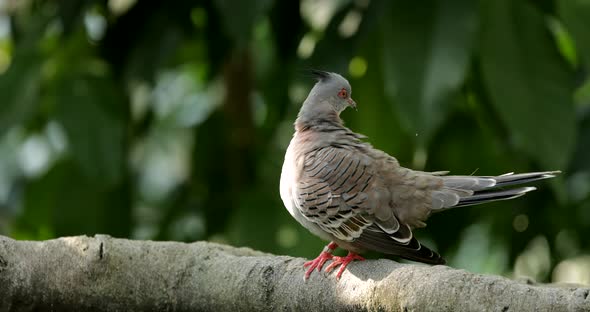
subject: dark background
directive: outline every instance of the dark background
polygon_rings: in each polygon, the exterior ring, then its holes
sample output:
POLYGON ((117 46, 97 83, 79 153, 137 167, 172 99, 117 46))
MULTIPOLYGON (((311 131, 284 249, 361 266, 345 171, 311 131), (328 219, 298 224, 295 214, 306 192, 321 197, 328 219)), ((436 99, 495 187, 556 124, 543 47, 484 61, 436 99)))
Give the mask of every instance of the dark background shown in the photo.
POLYGON ((209 240, 281 254, 314 258, 325 244, 300 227, 284 208, 278 193, 281 164, 297 112, 314 81, 305 73, 310 67, 339 72, 350 79, 358 111, 346 110, 342 117, 350 128, 366 135, 374 146, 396 156, 403 165, 422 170, 450 170, 455 174, 493 175, 513 171, 563 170, 560 178, 535 184, 541 189, 514 201, 453 210, 431 217, 428 227, 416 232, 420 239, 446 256, 451 266, 472 271, 517 276, 526 275, 542 281, 590 282, 590 110, 590 2, 582 0, 530 1, 501 0, 411 1, 348 0, 256 1, 62 1, 2 0, 0 19, 0 234, 16 238, 40 240, 62 236, 101 233, 136 239, 192 241, 209 240))

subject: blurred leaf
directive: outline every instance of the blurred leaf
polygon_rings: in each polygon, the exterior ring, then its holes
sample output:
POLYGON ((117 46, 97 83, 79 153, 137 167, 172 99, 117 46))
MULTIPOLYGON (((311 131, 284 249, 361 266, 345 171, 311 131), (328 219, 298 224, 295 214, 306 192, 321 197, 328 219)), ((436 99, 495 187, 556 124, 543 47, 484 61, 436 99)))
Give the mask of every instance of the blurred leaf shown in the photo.
POLYGON ((378 25, 379 15, 385 4, 379 1, 371 1, 368 8, 364 12, 360 12, 362 19, 356 32, 351 37, 345 37, 341 34, 339 29, 348 14, 353 11, 350 4, 344 5, 340 7, 330 21, 326 29, 322 38, 317 43, 309 63, 315 68, 338 72, 346 76, 349 66, 350 61, 354 57, 357 50, 361 51, 365 49, 363 43, 370 44, 363 40, 375 32, 378 25))
MULTIPOLYGON (((192 45, 195 35, 186 36, 187 32, 194 30, 194 25, 191 21, 191 10, 200 3, 192 1, 179 1, 172 5, 162 2, 154 2, 136 1, 129 10, 114 19, 110 20, 104 36, 100 43, 100 52, 111 67, 116 76, 122 75, 127 81, 152 81, 159 71, 171 65, 175 65, 175 57, 184 53, 186 48, 183 44, 192 45)), ((197 56, 193 53, 191 61, 194 61, 197 56)))
POLYGON ((546 280, 550 271, 551 260, 550 251, 550 246, 545 236, 538 236, 531 240, 528 244, 524 251, 518 256, 514 265, 514 275, 517 277, 521 277, 526 276, 531 278, 536 281, 542 281, 546 280))
POLYGON ((474 224, 466 224, 466 227, 462 229, 460 243, 457 247, 457 250, 453 257, 449 259, 452 266, 462 268, 472 272, 479 272, 489 274, 502 274, 506 272, 508 265, 508 255, 505 246, 506 242, 495 237, 489 224, 485 223, 476 223, 474 224), (486 254, 486 257, 478 257, 482 254, 486 254))
POLYGON ((129 222, 128 209, 126 209, 126 195, 118 191, 102 187, 94 181, 89 179, 71 161, 62 161, 55 166, 42 178, 31 182, 26 186, 24 194, 24 212, 19 218, 20 229, 27 229, 31 236, 37 239, 44 239, 48 237, 39 237, 44 233, 36 233, 40 228, 56 236, 104 233, 120 236, 128 236, 129 222))
POLYGON ((30 51, 27 53, 23 53, 15 58, 9 68, 0 78, 0 94, 2 94, 2 103, 0 106, 0 133, 2 133, 12 126, 26 120, 29 116, 35 112, 35 108, 38 102, 38 98, 41 79, 39 73, 42 59, 37 51, 30 51))
MULTIPOLYGON (((13 233, 18 235, 23 239, 47 239, 52 237, 41 237, 40 229, 49 229, 53 229, 53 219, 55 203, 60 192, 60 187, 63 180, 62 170, 56 166, 39 179, 33 180, 26 185, 23 198, 23 213, 19 216, 17 225, 18 233, 13 233)), ((47 232, 53 232, 50 230, 47 232)))
POLYGON ((277 54, 279 61, 289 60, 293 59, 296 53, 297 47, 303 35, 303 21, 300 14, 293 14, 293 12, 300 12, 300 1, 277 1, 270 12, 271 30, 271 36, 273 36, 273 40, 276 44, 277 54))
POLYGON ((448 106, 463 82, 468 67, 473 38, 476 26, 476 2, 467 0, 455 1, 441 1, 413 2, 400 0, 393 2, 387 13, 387 18, 382 19, 384 76, 386 94, 395 101, 400 112, 402 125, 409 134, 419 134, 416 138, 423 145, 428 143, 433 134, 447 114, 448 106))
POLYGON ((585 171, 590 173, 590 161, 588 161, 590 158, 590 108, 586 108, 584 112, 580 114, 580 119, 578 136, 578 140, 575 153, 572 161, 571 166, 572 171, 585 171))
POLYGON ((125 138, 124 119, 121 111, 124 107, 124 103, 110 81, 105 79, 85 76, 75 76, 65 79, 59 83, 55 91, 57 104, 56 118, 64 126, 72 154, 77 163, 85 174, 90 178, 100 181, 106 185, 113 185, 119 182, 124 173, 124 154, 125 138))
POLYGON ((590 109, 590 79, 587 79, 576 91, 574 95, 574 101, 576 105, 577 106, 587 110, 590 109))
MULTIPOLYGON (((134 44, 130 49, 129 60, 123 65, 124 73, 129 80, 138 79, 153 80, 160 68, 165 68, 174 54, 178 52, 180 43, 182 39, 181 34, 176 28, 170 27, 164 27, 159 23, 152 21, 146 26, 150 29, 131 42, 126 44, 134 44)), ((114 38, 113 41, 117 39, 122 40, 126 40, 126 38, 114 38)), ((118 42, 111 43, 115 46, 118 42)))
POLYGON ((79 28, 80 22, 83 12, 91 1, 61 1, 56 4, 57 15, 59 16, 63 29, 64 35, 68 35, 73 32, 77 31, 79 28))
POLYGON ((232 242, 239 246, 243 245, 250 246, 261 250, 272 251, 277 249, 276 233, 279 225, 276 221, 287 214, 286 210, 277 209, 282 205, 276 196, 264 196, 263 194, 268 192, 265 188, 250 190, 239 195, 239 200, 229 222, 228 230, 232 242), (252 213, 252 207, 256 207, 256 213, 252 213))
POLYGON ((0 76, 0 93, 2 96, 0 107, 0 134, 12 126, 28 119, 36 112, 35 110, 38 103, 39 92, 41 84, 41 67, 44 61, 44 58, 39 47, 39 43, 44 33, 49 17, 39 14, 28 23, 24 23, 24 20, 15 20, 22 22, 23 26, 18 29, 22 34, 17 42, 15 39, 15 48, 12 57, 12 62, 6 72, 0 76))
POLYGON ((272 0, 243 1, 229 0, 216 0, 215 3, 222 17, 227 34, 236 41, 239 47, 245 46, 251 38, 254 24, 269 10, 272 4, 272 0))
POLYGON ((559 0, 557 4, 558 6, 558 13, 566 27, 573 37, 582 60, 586 63, 587 66, 590 66, 590 37, 587 32, 590 28, 590 1, 584 0, 559 0))
POLYGON ((577 67, 579 62, 574 41, 570 34, 560 21, 552 18, 548 20, 548 26, 555 38, 556 45, 558 49, 561 54, 568 62, 573 68, 577 67))
POLYGON ((380 63, 381 59, 382 44, 378 40, 381 35, 379 30, 362 39, 358 56, 373 62, 367 64, 366 74, 359 78, 350 80, 352 87, 352 96, 358 104, 358 110, 347 109, 341 116, 352 130, 367 136, 369 141, 373 146, 393 155, 402 163, 410 159, 413 153, 412 140, 401 128, 399 123, 391 121, 400 119, 398 114, 387 100, 382 85, 374 82, 380 81, 383 76, 383 68, 380 63))
POLYGON ((510 130, 514 143, 525 151, 542 166, 547 169, 563 169, 570 157, 574 143, 575 131, 574 111, 572 102, 573 82, 572 77, 564 61, 560 56, 545 25, 543 15, 531 6, 520 2, 504 0, 500 1, 487 1, 484 10, 484 18, 480 54, 484 81, 492 100, 501 118, 510 130))

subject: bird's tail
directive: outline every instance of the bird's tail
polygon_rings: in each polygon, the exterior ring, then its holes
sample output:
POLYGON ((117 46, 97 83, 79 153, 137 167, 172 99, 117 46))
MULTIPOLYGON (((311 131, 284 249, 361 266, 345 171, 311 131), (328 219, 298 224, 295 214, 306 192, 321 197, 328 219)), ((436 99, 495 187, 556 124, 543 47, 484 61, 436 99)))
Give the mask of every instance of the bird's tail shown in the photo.
POLYGON ((535 187, 527 186, 512 188, 504 188, 504 187, 524 184, 536 181, 555 177, 561 171, 548 171, 544 172, 538 172, 517 174, 509 173, 498 176, 442 176, 443 180, 444 190, 433 193, 433 210, 443 210, 447 208, 467 206, 501 200, 506 200, 516 198, 536 189, 535 187))

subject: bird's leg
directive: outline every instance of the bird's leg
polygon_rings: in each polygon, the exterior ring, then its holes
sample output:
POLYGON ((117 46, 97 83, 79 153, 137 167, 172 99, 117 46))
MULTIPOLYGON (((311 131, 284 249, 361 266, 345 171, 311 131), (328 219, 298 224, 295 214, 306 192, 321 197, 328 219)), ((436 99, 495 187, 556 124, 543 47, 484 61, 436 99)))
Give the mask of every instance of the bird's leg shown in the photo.
POLYGON ((331 259, 335 256, 332 255, 333 250, 339 246, 335 243, 331 242, 326 246, 325 246, 323 250, 318 257, 313 260, 304 263, 304 267, 309 267, 305 274, 305 279, 308 279, 313 270, 317 268, 318 272, 321 270, 326 261, 331 259))
POLYGON ((335 268, 340 265, 340 267, 337 273, 336 278, 339 279, 347 266, 351 261, 357 260, 361 261, 365 260, 364 258, 357 254, 349 251, 348 255, 344 257, 334 256, 332 258, 332 263, 327 267, 326 267, 325 271, 329 273, 330 272, 335 268))

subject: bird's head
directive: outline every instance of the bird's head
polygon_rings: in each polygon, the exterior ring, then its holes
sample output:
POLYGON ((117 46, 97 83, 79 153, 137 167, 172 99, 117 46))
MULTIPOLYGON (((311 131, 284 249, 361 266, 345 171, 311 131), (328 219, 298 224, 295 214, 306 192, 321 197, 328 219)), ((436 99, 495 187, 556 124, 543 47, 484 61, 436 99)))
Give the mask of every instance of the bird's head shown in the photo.
POLYGON ((351 87, 348 81, 339 74, 317 70, 311 70, 311 74, 316 78, 317 82, 311 91, 306 101, 315 106, 328 106, 338 114, 339 114, 349 106, 356 109, 356 103, 351 97, 351 87))

